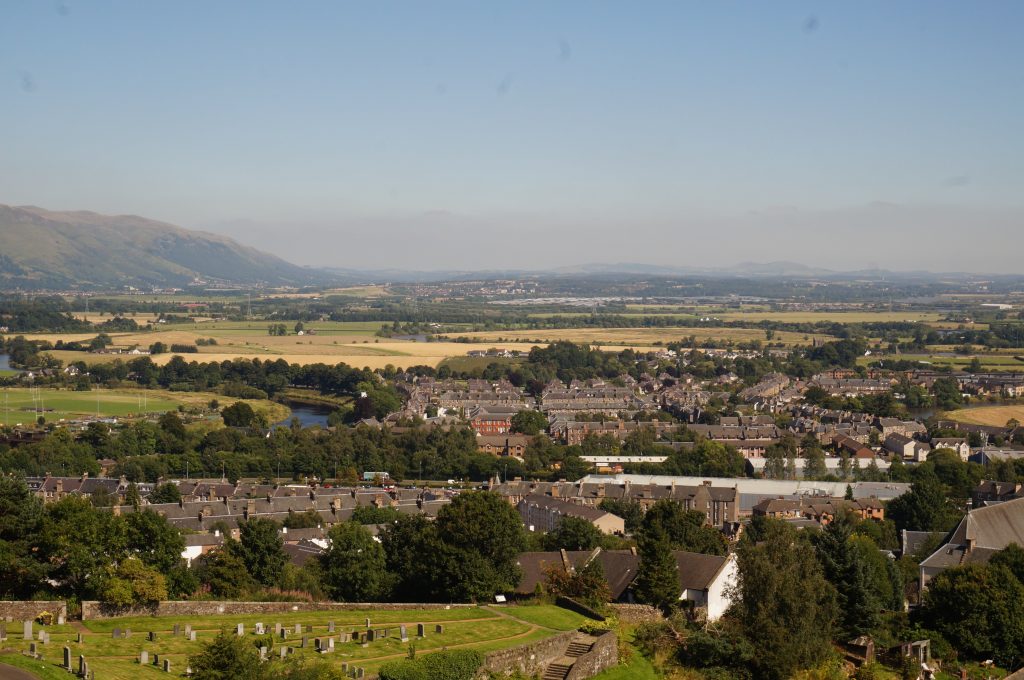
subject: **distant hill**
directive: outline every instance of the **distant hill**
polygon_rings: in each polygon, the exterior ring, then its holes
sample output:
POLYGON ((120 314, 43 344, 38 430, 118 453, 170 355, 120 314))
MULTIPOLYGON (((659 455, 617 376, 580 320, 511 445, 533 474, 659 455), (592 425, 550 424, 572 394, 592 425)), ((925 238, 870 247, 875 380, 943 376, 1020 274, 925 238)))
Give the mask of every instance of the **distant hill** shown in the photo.
POLYGON ((219 235, 188 230, 170 224, 130 215, 109 216, 88 212, 55 212, 31 206, 0 206, 0 289, 120 288, 127 285, 136 286, 183 287, 198 279, 208 282, 248 285, 293 286, 329 283, 338 278, 319 270, 304 268, 219 235))

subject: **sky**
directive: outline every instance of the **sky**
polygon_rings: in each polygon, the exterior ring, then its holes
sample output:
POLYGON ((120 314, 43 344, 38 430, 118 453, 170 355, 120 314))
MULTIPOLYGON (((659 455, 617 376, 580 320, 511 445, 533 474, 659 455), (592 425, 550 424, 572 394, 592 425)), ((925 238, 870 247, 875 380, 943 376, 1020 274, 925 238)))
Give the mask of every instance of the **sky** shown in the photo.
POLYGON ((414 270, 528 268, 623 262, 705 267, 785 260, 823 267, 1019 273, 1024 230, 1024 3, 1015 1, 836 2, 426 2, 313 2, 4 0, 0 5, 0 203, 143 216, 226 235, 303 265, 414 270))

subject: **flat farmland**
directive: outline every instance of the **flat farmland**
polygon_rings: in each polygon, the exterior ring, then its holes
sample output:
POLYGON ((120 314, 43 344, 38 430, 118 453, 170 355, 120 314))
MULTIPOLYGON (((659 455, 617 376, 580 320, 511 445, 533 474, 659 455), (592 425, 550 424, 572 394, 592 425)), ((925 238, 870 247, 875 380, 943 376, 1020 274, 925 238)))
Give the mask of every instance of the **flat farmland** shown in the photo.
POLYGON ((1019 422, 1024 422, 1024 404, 1016 404, 1014 405, 982 406, 955 410, 944 414, 944 416, 963 423, 970 424, 1002 427, 1013 418, 1019 422))
POLYGON ((729 311, 713 314, 716 318, 732 321, 774 321, 788 323, 810 323, 827 322, 850 323, 876 323, 909 322, 931 323, 939 321, 944 315, 930 312, 844 311, 729 311))
MULTIPOLYGON (((538 341, 545 343, 562 340, 621 348, 627 346, 648 348, 658 342, 665 344, 694 336, 699 343, 707 340, 745 342, 756 340, 767 343, 765 331, 760 329, 667 327, 663 328, 593 328, 471 332, 460 334, 477 342, 495 341, 500 337, 503 341, 518 340, 524 342, 538 341)), ((787 345, 809 345, 814 337, 835 340, 829 336, 781 331, 776 331, 771 342, 781 342, 787 345)))
MULTIPOLYGON (((475 649, 484 653, 536 641, 579 626, 584 617, 552 606, 541 606, 503 610, 488 608, 425 609, 393 611, 356 610, 346 611, 294 612, 258 615, 241 615, 121 618, 45 627, 51 638, 49 644, 37 644, 42 661, 17 660, 17 665, 46 678, 62 664, 63 646, 69 647, 75 667, 81 654, 99 679, 110 680, 169 677, 153 663, 154 655, 170 660, 172 675, 180 676, 188 665, 188 657, 197 654, 223 630, 233 634, 238 623, 244 625, 244 637, 255 646, 269 642, 268 658, 277 660, 282 646, 292 648, 291 656, 307 661, 318 659, 339 667, 343 662, 364 668, 367 675, 374 674, 383 662, 405 658, 414 645, 419 656, 443 649, 475 649), (355 642, 341 642, 336 633, 366 631, 365 619, 369 618, 374 629, 388 628, 388 635, 364 647, 355 642), (272 634, 275 622, 283 624, 288 637, 254 635, 256 622, 262 622, 272 634), (331 654, 317 654, 313 639, 335 637, 335 651, 331 654), (198 639, 194 642, 173 632, 174 625, 191 625, 198 639), (113 638, 113 629, 131 630, 131 638, 113 638), (138 661, 140 651, 147 651, 150 663, 141 666, 138 661), (410 641, 401 641, 399 625, 406 625, 410 641), (426 636, 417 638, 417 627, 421 623, 426 626, 426 636), (304 632, 295 635, 294 624, 302 624, 304 632), (329 621, 335 623, 336 634, 328 633, 329 621), (516 610, 534 610, 520 617, 516 610), (157 634, 154 641, 147 640, 150 632, 157 634), (443 632, 434 632, 437 625, 443 626, 443 632), (77 633, 82 633, 82 643, 77 642, 77 633)), ((19 652, 28 651, 29 641, 21 638, 20 623, 15 631, 9 627, 8 646, 19 652)), ((0 657, 7 662, 13 657, 0 657)))

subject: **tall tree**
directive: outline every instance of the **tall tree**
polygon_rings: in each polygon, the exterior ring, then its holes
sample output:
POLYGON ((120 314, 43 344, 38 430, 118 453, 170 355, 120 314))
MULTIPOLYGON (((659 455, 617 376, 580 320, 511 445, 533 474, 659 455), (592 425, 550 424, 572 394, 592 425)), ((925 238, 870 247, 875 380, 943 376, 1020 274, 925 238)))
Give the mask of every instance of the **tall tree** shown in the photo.
POLYGON ((43 562, 35 558, 33 550, 43 523, 44 513, 42 501, 31 493, 23 480, 0 474, 0 597, 9 598, 28 599, 45 577, 46 569, 43 562))
POLYGON ((545 548, 549 550, 591 550, 599 545, 601 541, 601 532, 589 521, 581 517, 564 516, 556 528, 545 535, 543 540, 545 548))
POLYGON ((867 565, 861 553, 851 541, 852 523, 847 513, 838 512, 833 520, 816 537, 815 548, 825 576, 836 590, 840 614, 840 630, 847 639, 856 637, 872 629, 878 622, 881 605, 877 593, 869 581, 867 565))
POLYGON ((638 541, 650 536, 656 540, 666 539, 671 549, 715 555, 724 555, 727 550, 727 542, 722 532, 713 527, 707 526, 705 513, 695 510, 685 510, 681 504, 668 499, 663 499, 656 502, 644 516, 638 535, 638 541))
POLYGON ((250 574, 256 581, 265 586, 277 585, 287 559, 283 546, 283 540, 278 531, 277 523, 269 519, 257 517, 240 523, 239 542, 233 544, 233 548, 247 567, 250 574))
POLYGON ((886 509, 887 516, 895 522, 898 531, 908 530, 921 531, 943 531, 951 529, 958 519, 947 503, 946 489, 934 474, 921 474, 908 491, 889 502, 886 509))
POLYGON ((384 549, 360 523, 350 521, 337 524, 329 530, 330 548, 320 556, 320 562, 323 585, 332 598, 340 601, 355 602, 385 601, 390 590, 390 576, 387 571, 384 549))
POLYGON ((820 565, 807 545, 792 528, 774 520, 766 520, 757 531, 763 539, 760 543, 746 537, 737 549, 738 574, 733 603, 733 612, 755 649, 754 660, 755 677, 771 680, 785 680, 798 669, 815 666, 828 656, 831 650, 832 625, 837 613, 835 591, 824 577, 820 565))
POLYGON ((189 657, 189 665, 192 670, 192 678, 196 680, 261 680, 267 676, 256 649, 246 638, 230 635, 222 630, 217 637, 207 644, 200 653, 189 657))
POLYGON ((681 586, 678 574, 678 565, 672 551, 672 546, 666 534, 658 532, 651 532, 644 535, 638 544, 639 560, 637 576, 633 586, 634 593, 639 601, 667 611, 678 604, 681 593, 681 586))

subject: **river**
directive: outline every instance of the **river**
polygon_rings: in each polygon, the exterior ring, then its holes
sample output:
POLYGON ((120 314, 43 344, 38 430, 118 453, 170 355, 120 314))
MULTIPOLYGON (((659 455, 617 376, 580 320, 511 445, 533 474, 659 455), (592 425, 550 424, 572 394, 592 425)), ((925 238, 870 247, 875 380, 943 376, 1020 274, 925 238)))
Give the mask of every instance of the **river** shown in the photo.
POLYGON ((8 355, 4 354, 0 354, 0 371, 12 370, 9 363, 9 359, 8 355))
POLYGON ((274 425, 281 426, 290 426, 293 418, 298 418, 302 427, 306 427, 316 425, 325 428, 328 426, 328 416, 337 409, 328 405, 312 404, 304 402, 287 401, 282 402, 291 409, 291 416, 274 425))

